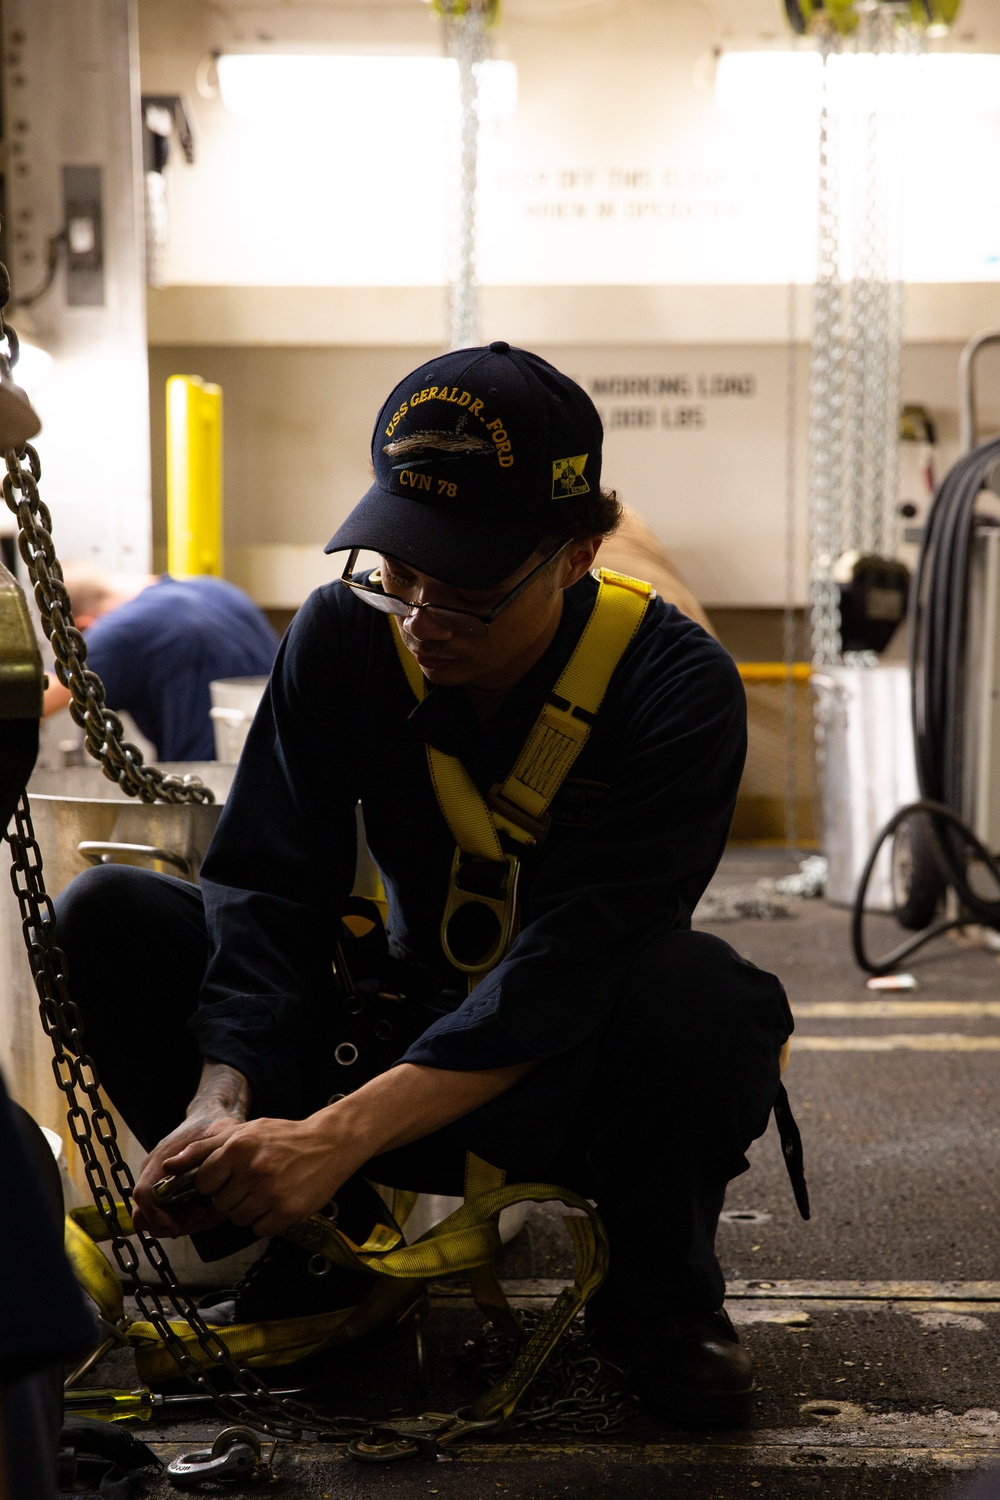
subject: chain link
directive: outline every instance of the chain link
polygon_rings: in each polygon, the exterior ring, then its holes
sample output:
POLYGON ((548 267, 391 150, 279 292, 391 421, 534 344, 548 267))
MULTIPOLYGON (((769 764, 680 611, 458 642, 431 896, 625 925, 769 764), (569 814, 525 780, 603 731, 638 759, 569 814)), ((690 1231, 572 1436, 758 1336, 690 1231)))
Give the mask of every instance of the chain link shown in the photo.
MULTIPOLYGON (((639 1406, 636 1398, 627 1392, 625 1377, 620 1366, 594 1349, 586 1334, 582 1319, 576 1318, 563 1335, 557 1347, 535 1379, 509 1425, 511 1430, 555 1429, 583 1436, 605 1435, 620 1429, 634 1416, 639 1406)), ((518 1347, 512 1334, 486 1326, 478 1338, 467 1343, 460 1360, 487 1389, 507 1374, 518 1347)), ((531 1336, 544 1314, 529 1309, 519 1314, 526 1334, 531 1336)))

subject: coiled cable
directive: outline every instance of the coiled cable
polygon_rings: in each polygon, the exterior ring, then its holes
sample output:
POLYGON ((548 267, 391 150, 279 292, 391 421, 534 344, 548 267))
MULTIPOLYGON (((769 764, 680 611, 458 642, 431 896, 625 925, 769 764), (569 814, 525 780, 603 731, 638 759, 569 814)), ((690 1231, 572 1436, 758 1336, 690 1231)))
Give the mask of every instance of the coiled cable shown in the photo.
POLYGON ((909 621, 913 735, 920 800, 898 811, 879 833, 860 879, 853 908, 852 943, 857 964, 871 974, 887 974, 903 959, 945 931, 974 922, 1000 930, 1000 865, 961 817, 965 763, 970 570, 977 500, 992 469, 1000 460, 1000 439, 993 439, 959 459, 944 478, 930 507, 910 596, 909 621), (881 959, 872 959, 864 946, 864 904, 875 863, 884 843, 906 820, 922 814, 928 820, 934 857, 944 881, 956 893, 961 915, 938 920, 881 959), (970 853, 993 876, 999 894, 993 900, 972 887, 968 871, 970 853))

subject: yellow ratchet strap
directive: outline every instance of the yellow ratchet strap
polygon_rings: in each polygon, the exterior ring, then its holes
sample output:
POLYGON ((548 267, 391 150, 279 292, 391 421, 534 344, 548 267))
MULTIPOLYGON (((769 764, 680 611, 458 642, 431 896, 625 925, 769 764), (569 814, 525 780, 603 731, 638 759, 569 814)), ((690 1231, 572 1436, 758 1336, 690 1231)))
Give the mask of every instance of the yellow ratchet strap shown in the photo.
MULTIPOLYGON (((504 850, 500 833, 529 848, 544 838, 550 825, 548 809, 585 743, 614 671, 638 629, 654 590, 648 583, 602 568, 594 608, 572 655, 546 701, 509 775, 483 798, 460 760, 428 744, 426 750, 430 775, 441 811, 456 843, 448 900, 442 922, 442 946, 450 962, 477 980, 502 958, 515 937, 518 857, 504 850), (497 939, 487 953, 473 963, 463 962, 453 954, 446 932, 451 918, 464 902, 475 901, 494 910, 498 925, 497 939), (492 892, 468 874, 469 860, 507 867, 492 892)), ((398 617, 390 616, 394 642, 407 682, 419 702, 426 695, 426 680, 403 642, 398 617)))

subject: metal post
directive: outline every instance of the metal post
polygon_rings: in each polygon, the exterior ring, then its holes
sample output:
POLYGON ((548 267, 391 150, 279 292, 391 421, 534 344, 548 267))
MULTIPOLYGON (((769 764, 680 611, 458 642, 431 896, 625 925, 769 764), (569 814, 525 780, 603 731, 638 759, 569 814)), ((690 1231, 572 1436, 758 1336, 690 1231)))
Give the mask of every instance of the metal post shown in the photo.
POLYGON ((206 383, 196 376, 176 375, 167 380, 167 498, 168 572, 177 579, 206 574, 222 576, 222 392, 219 386, 206 383))

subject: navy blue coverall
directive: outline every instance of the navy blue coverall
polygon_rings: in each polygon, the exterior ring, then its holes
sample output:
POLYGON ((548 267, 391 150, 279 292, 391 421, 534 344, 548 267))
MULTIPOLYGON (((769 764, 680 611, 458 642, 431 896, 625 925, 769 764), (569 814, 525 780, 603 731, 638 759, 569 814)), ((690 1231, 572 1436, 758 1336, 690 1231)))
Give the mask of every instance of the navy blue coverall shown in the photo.
POLYGON ((481 792, 503 780, 590 615, 597 585, 589 575, 567 592, 560 626, 550 647, 489 723, 480 725, 463 690, 434 686, 417 706, 397 658, 389 621, 335 582, 316 591, 299 612, 282 645, 203 870, 201 887, 133 868, 104 866, 77 877, 58 902, 59 936, 69 959, 71 988, 109 1094, 143 1144, 151 1147, 181 1120, 205 1057, 231 1065, 249 1078, 255 1115, 298 1118, 402 1059, 440 1069, 487 1069, 533 1060, 538 1065, 513 1089, 446 1128, 370 1162, 365 1175, 387 1184, 443 1193, 459 1193, 467 1148, 518 1178, 561 1182, 597 1200, 611 1238, 612 1268, 604 1299, 646 1309, 707 1311, 721 1306, 725 1287, 712 1243, 727 1181, 746 1168, 745 1148, 764 1130, 778 1086, 778 1053, 793 1025, 782 986, 714 936, 690 930, 690 917, 723 852, 745 755, 745 700, 736 667, 721 646, 675 608, 655 599, 614 674, 587 744, 553 803, 550 835, 523 858, 521 931, 505 959, 471 991, 442 957, 439 934, 454 846, 429 780, 425 741, 461 758, 481 792), (362 1016, 347 1014, 330 966, 355 867, 357 801, 388 894, 390 950, 382 991, 408 995, 409 1003, 372 998, 362 1016))

